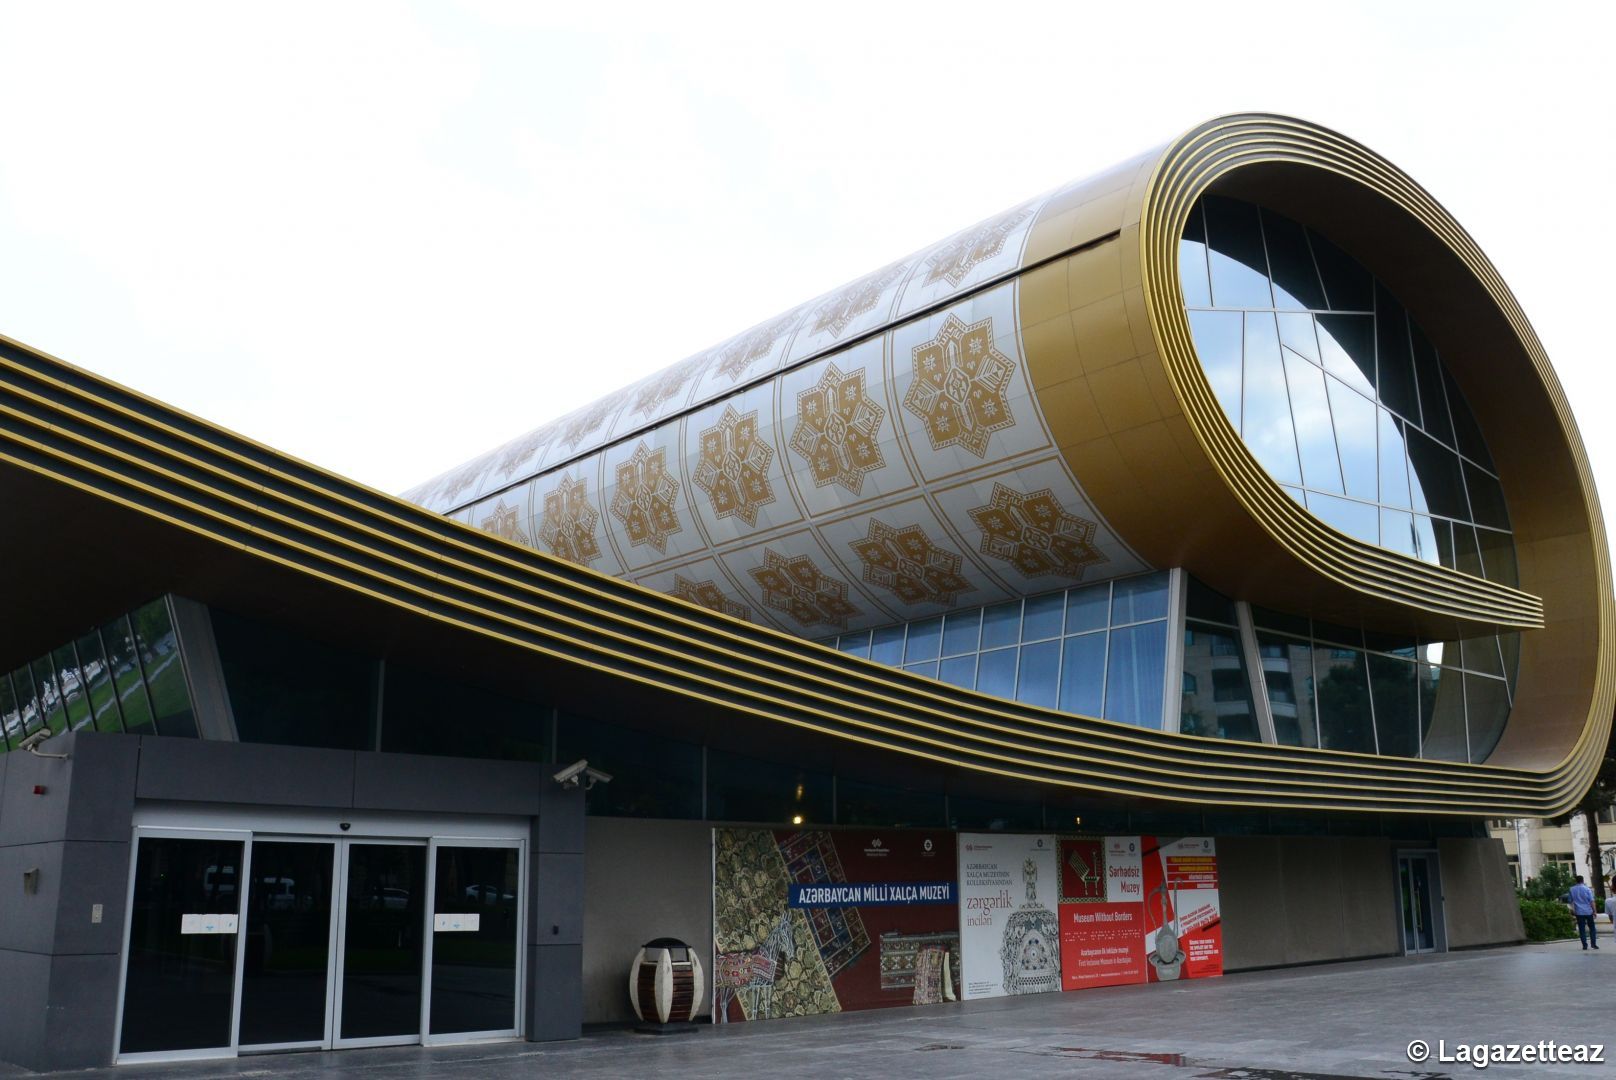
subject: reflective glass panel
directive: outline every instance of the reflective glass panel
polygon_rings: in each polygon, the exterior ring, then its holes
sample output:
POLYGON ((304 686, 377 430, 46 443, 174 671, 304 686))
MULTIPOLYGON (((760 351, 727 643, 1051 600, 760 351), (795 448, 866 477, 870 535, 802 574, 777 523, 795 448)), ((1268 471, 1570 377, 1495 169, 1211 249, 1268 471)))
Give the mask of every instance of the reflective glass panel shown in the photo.
POLYGON ((942 628, 942 617, 937 617, 909 623, 905 653, 905 663, 934 660, 938 657, 941 644, 942 628))
POLYGON ((339 1036, 346 1039, 412 1036, 420 1033, 426 913, 426 846, 354 843, 349 846, 339 1036))
POLYGON ((1321 745, 1327 749, 1375 753, 1372 709, 1364 653, 1353 649, 1319 646, 1314 648, 1314 665, 1321 745))
POLYGON ((1166 618, 1167 611, 1169 583, 1168 574, 1159 573, 1118 580, 1113 583, 1113 596, 1111 626, 1116 627, 1147 620, 1166 618))
POLYGON ((332 924, 332 903, 336 846, 330 842, 294 842, 254 841, 248 896, 247 936, 241 991, 240 1042, 245 1046, 299 1042, 319 1042, 325 1038, 327 981, 332 924))
POLYGON ((1415 664, 1399 658, 1371 653, 1368 658, 1379 750, 1381 754, 1410 757, 1418 757, 1420 742, 1420 714, 1415 664))
POLYGON ((1069 634, 1107 628, 1110 603, 1110 584, 1102 584, 1071 590, 1068 594, 1065 632, 1069 634))
POLYGON ((1187 624, 1184 653, 1184 696, 1181 704, 1180 729, 1183 733, 1209 737, 1259 741, 1247 672, 1237 630, 1191 620, 1187 624))
POLYGON ((166 601, 160 598, 133 612, 130 619, 156 718, 158 735, 196 738, 198 734, 187 683, 166 601))
POLYGON ((60 733, 66 730, 66 712, 61 694, 56 682, 54 669, 50 658, 46 657, 33 662, 31 666, 45 726, 53 732, 60 733))
POLYGON ((1159 621, 1111 631, 1107 666, 1105 718, 1144 727, 1160 729, 1162 718, 1162 701, 1165 673, 1166 623, 1159 621))
POLYGON ((39 706, 30 666, 25 665, 12 673, 12 686, 17 698, 21 724, 24 735, 29 734, 43 726, 43 713, 39 706))
POLYGON ((102 628, 102 638, 106 646, 107 658, 126 732, 139 734, 155 734, 152 711, 136 652, 133 635, 126 618, 121 616, 102 628))
POLYGON ((1498 743, 1508 719, 1510 708, 1507 689, 1504 680, 1485 677, 1468 673, 1464 675, 1467 719, 1470 735, 1470 760, 1474 763, 1484 762, 1498 743))
POLYGON ((947 616, 945 621, 942 652, 944 656, 957 656, 967 653, 974 653, 978 647, 981 623, 981 609, 972 609, 968 611, 952 613, 947 616))
POLYGON ((1064 640, 1059 706, 1062 711, 1093 717, 1103 716, 1107 641, 1107 635, 1103 633, 1092 633, 1068 638, 1064 640))
POLYGON ((0 745, 14 746, 23 736, 21 716, 9 673, 0 671, 0 745))
POLYGON ((1022 635, 1022 640, 1027 642, 1038 641, 1059 636, 1062 631, 1064 616, 1065 596, 1062 592, 1027 598, 1025 602, 1022 635))
POLYGON ((985 650, 1018 643, 1020 639, 1021 602, 1019 600, 986 608, 983 613, 982 633, 980 647, 985 650))
POLYGON ((123 730, 116 696, 113 690, 109 666, 104 655, 100 634, 93 632, 79 639, 76 646, 92 714, 92 721, 96 730, 115 732, 123 730))
POLYGON ((1056 707, 1061 646, 1057 640, 1048 640, 1021 647, 1016 698, 1029 704, 1050 708, 1056 707))
POLYGON ((1318 739, 1313 693, 1312 648, 1308 642, 1259 630, 1257 637, 1268 697, 1278 743, 1284 745, 1317 747, 1318 739))
POLYGON ((1209 194, 1190 215, 1184 251, 1207 249, 1206 278, 1197 259, 1185 261, 1183 296, 1196 350, 1214 393, 1254 457, 1282 487, 1321 520, 1367 543, 1506 583, 1515 573, 1507 507, 1478 427, 1437 350, 1393 294, 1332 243, 1280 214, 1209 194), (1453 523, 1496 529, 1481 545, 1470 532, 1454 533, 1453 523), (1391 517, 1381 524, 1380 509, 1421 514, 1426 520, 1391 517), (1368 504, 1367 511, 1330 499, 1342 496, 1368 504))
POLYGON ((434 930, 431 964, 429 1028, 433 1034, 508 1031, 517 1028, 516 1001, 519 878, 517 849, 501 847, 444 846, 436 848, 433 915, 476 916, 459 920, 461 929, 434 930))
POLYGON ((966 655, 945 659, 940 663, 939 677, 941 681, 961 688, 970 689, 974 688, 976 672, 977 655, 973 652, 966 655))
POLYGON ((841 651, 862 658, 869 658, 871 634, 868 630, 855 633, 841 635, 837 642, 837 648, 841 651))
POLYGON ((91 713, 74 647, 70 644, 53 650, 51 655, 56 681, 61 690, 70 728, 77 729, 88 725, 91 721, 91 713))
POLYGON ((976 689, 980 692, 1006 698, 1014 698, 1016 682, 1017 650, 1012 648, 984 652, 980 655, 976 689))
POLYGON ((896 666, 902 662, 903 658, 904 639, 906 627, 902 625, 880 628, 873 631, 869 658, 878 662, 896 666))
POLYGON ((1457 670, 1421 664, 1421 718, 1427 725, 1422 742, 1422 756, 1430 760, 1468 761, 1468 739, 1466 731, 1463 676, 1457 670))

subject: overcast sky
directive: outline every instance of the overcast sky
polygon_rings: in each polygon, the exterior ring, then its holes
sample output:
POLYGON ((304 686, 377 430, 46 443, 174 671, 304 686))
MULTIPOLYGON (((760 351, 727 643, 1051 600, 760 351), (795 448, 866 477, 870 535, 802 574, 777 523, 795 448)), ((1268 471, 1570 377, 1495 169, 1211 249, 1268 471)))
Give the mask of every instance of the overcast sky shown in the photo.
POLYGON ((1515 290, 1561 374, 1606 493, 1616 490, 1616 424, 1609 419, 1611 271, 1612 5, 1205 3, 744 4, 733 8, 516 3, 90 4, 0 1, 0 332, 363 482, 397 492, 563 412, 1036 193, 1098 170, 1223 111, 1294 113, 1352 135, 1410 171, 1469 229, 1515 290))

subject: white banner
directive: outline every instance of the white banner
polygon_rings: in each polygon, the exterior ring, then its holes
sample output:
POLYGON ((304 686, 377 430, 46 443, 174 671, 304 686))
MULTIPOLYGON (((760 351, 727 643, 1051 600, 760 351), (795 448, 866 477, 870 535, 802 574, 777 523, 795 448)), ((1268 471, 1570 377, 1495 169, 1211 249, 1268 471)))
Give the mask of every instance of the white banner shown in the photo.
POLYGON ((1058 845, 1053 835, 965 834, 959 836, 960 933, 963 968, 963 997, 969 999, 1060 990, 1058 845))

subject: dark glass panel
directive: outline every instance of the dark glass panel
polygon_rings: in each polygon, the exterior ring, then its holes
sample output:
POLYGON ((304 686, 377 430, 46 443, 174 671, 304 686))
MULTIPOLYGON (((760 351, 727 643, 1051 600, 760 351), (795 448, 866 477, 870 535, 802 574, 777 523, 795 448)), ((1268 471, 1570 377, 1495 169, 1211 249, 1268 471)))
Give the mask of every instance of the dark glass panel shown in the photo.
POLYGON ((1363 631, 1355 627, 1346 627, 1317 621, 1313 625, 1313 635, 1322 643, 1334 646, 1336 645, 1354 648, 1361 648, 1363 644, 1363 631))
MULTIPOLYGON (((1504 671, 1499 651, 1499 640, 1495 635, 1464 640, 1458 643, 1462 651, 1462 667, 1469 671, 1503 677, 1504 671)), ((1449 655, 1448 662, 1453 663, 1461 660, 1460 655, 1449 655)))
POLYGON ((611 784, 599 784, 588 791, 586 798, 588 812, 595 815, 693 819, 701 817, 701 793, 702 747, 656 734, 564 713, 559 717, 557 761, 585 760, 615 777, 611 784))
POLYGON ((1413 515, 1416 550, 1416 557, 1428 563, 1442 565, 1445 553, 1451 565, 1451 533, 1446 522, 1436 521, 1424 515, 1413 515), (1443 539, 1442 544, 1438 544, 1438 526, 1440 526, 1443 539))
POLYGON ((1327 303, 1302 226, 1291 220, 1264 209, 1262 213, 1262 224, 1273 282, 1276 307, 1283 308, 1315 310, 1327 308, 1327 303))
POLYGON ((1375 319, 1368 315, 1342 315, 1320 314, 1316 318, 1322 361, 1327 372, 1339 379, 1348 387, 1372 400, 1375 396, 1375 319))
POLYGON ((1417 682, 1418 706, 1418 731, 1421 757, 1430 757, 1426 750, 1426 745, 1431 732, 1435 716, 1441 669, 1422 663, 1415 663, 1415 673, 1417 682))
POLYGON ((1511 632, 1499 635, 1498 639, 1502 654, 1505 675, 1512 693, 1515 689, 1520 655, 1520 636, 1518 632, 1511 632))
POLYGON ((1472 464, 1465 462, 1462 466, 1474 522, 1480 525, 1507 531, 1511 527, 1501 487, 1493 476, 1472 464))
POLYGON ((1314 649, 1314 663, 1321 743, 1324 748, 1369 753, 1375 752, 1371 705, 1364 655, 1356 650, 1321 646, 1314 649))
POLYGON ((53 665, 48 656, 34 661, 31 666, 45 727, 58 734, 66 730, 66 713, 59 688, 56 683, 53 665))
MULTIPOLYGON (((548 761, 551 708, 439 676, 398 660, 387 663, 380 747, 383 751, 507 760, 548 761)), ((342 682, 345 715, 356 719, 373 710, 365 683, 373 680, 374 666, 368 661, 355 657, 342 682)))
POLYGON ((118 697, 125 730, 130 733, 145 734, 155 733, 151 706, 135 650, 134 639, 126 618, 121 616, 102 628, 102 637, 107 649, 107 658, 118 697))
POLYGON ((1280 482, 1301 483, 1301 474, 1290 402, 1274 315, 1269 312, 1247 312, 1246 317, 1241 433, 1244 442, 1268 472, 1280 482))
POLYGON ((240 1011, 240 1042, 243 1046, 322 1041, 325 1037, 327 978, 330 946, 335 844, 328 842, 254 841, 249 891, 240 1011))
POLYGON ((1454 522, 1449 524, 1453 532, 1455 551, 1455 568, 1464 573, 1479 577, 1483 576, 1483 568, 1475 529, 1467 523, 1454 522))
POLYGON ((1201 209, 1198 205, 1191 210, 1179 247, 1179 274, 1186 306, 1210 306, 1211 300, 1204 225, 1201 209))
POLYGON ((1502 735, 1508 720, 1510 709, 1508 694, 1504 680, 1484 677, 1467 673, 1464 676, 1467 719, 1470 733, 1470 759, 1472 763, 1484 763, 1495 747, 1502 735))
POLYGON ((1037 641, 1062 635, 1065 595, 1061 592, 1026 598, 1023 620, 1022 637, 1023 642, 1037 641))
POLYGON ((951 657, 974 652, 978 649, 982 614, 980 608, 966 611, 951 613, 946 617, 942 647, 942 655, 951 657))
POLYGON ((420 1033, 426 911, 426 846, 355 843, 349 845, 339 1037, 350 1039, 414 1036, 420 1033))
POLYGON ((1106 633, 1092 633, 1068 638, 1063 643, 1063 657, 1059 706, 1062 711, 1090 717, 1103 716, 1103 697, 1106 662, 1107 638, 1106 633))
POLYGON ((1412 661, 1417 657, 1416 640, 1412 636, 1366 630, 1362 633, 1367 650, 1395 654, 1412 661))
POLYGON ((87 695, 74 647, 70 644, 53 650, 51 657, 56 682, 61 691, 69 727, 75 730, 90 724, 92 718, 87 695))
POLYGON ((832 780, 828 774, 808 770, 789 764, 760 760, 709 748, 707 766, 708 788, 707 819, 723 821, 785 824, 791 823, 824 825, 832 822, 832 780))
POLYGON ((29 734, 43 726, 43 711, 39 705, 31 669, 27 664, 12 672, 12 683, 17 699, 23 733, 29 734))
POLYGON ((1497 472, 1475 418, 1452 376, 1444 365, 1442 372, 1445 387, 1456 433, 1459 451, 1465 456, 1481 464, 1490 471, 1497 472))
POLYGON ((1256 207, 1249 203, 1207 195, 1203 200, 1210 253, 1210 271, 1213 301, 1218 307, 1271 308, 1274 302, 1269 286, 1267 265, 1256 207))
POLYGON ((1402 307, 1384 286, 1377 283, 1375 291, 1377 307, 1376 325, 1379 401, 1417 425, 1422 423, 1412 359, 1407 316, 1402 307))
POLYGON ((1186 575, 1187 586, 1186 603, 1187 614, 1192 618, 1233 625, 1237 622, 1234 602, 1226 597, 1205 585, 1195 577, 1186 575))
POLYGON ((1469 521, 1470 515, 1456 455, 1420 432, 1408 429, 1407 434, 1410 457, 1419 487, 1424 493, 1424 505, 1415 505, 1417 510, 1426 510, 1440 516, 1469 521))
POLYGON ((436 849, 433 915, 476 915, 477 929, 434 930, 430 984, 429 1030, 432 1034, 508 1031, 517 1027, 516 982, 520 884, 518 851, 514 848, 441 846, 436 849))
POLYGON ((1277 742, 1283 745, 1317 747, 1318 741, 1313 685, 1311 645, 1306 641, 1259 631, 1257 637, 1277 742))
POLYGON ((1032 830, 1043 828, 1043 808, 1040 802, 1008 802, 975 798, 952 794, 948 800, 949 821, 948 827, 956 829, 976 829, 995 831, 1011 829, 1032 830))
POLYGON ((1239 312, 1189 311, 1188 316, 1196 353, 1218 400, 1236 430, 1240 430, 1242 419, 1241 415, 1243 351, 1243 321, 1239 312))
POLYGON ((1163 706, 1162 698, 1165 674, 1166 623, 1159 621, 1112 631, 1110 635, 1106 682, 1106 699, 1104 716, 1108 719, 1154 729, 1161 728, 1163 706))
POLYGON ((1169 584, 1168 575, 1163 572, 1119 580, 1113 583, 1113 597, 1111 623, 1114 627, 1147 620, 1166 618, 1167 612, 1169 584))
MULTIPOLYGON (((240 741, 354 750, 374 748, 375 662, 368 657, 267 624, 214 608, 211 623, 240 741)), ((435 721, 442 726, 445 717, 456 717, 455 728, 476 732, 478 718, 456 703, 444 702, 451 709, 435 721)), ((406 693, 397 703, 406 711, 413 705, 406 693)), ((450 742, 460 734, 458 730, 443 741, 450 742)))
POLYGON ((908 626, 904 661, 907 663, 936 660, 939 654, 943 621, 941 616, 912 622, 908 626))
POLYGON ((1004 698, 1013 698, 1016 683, 1017 651, 1014 647, 980 653, 976 689, 980 692, 1004 698))
POLYGON ((189 690, 166 600, 158 599, 131 613, 131 621, 155 715, 158 735, 194 738, 198 736, 189 690))
POLYGON ((873 631, 869 659, 892 666, 898 666, 902 661, 906 626, 900 625, 880 628, 873 631))
POLYGON ((984 609, 980 647, 984 650, 1020 643, 1021 601, 1017 600, 984 609))
POLYGON ((1453 669, 1421 665, 1421 712, 1428 725, 1423 738, 1422 756, 1428 759, 1464 762, 1469 759, 1465 720, 1464 685, 1461 673, 1453 669))
POLYGON ((1316 232, 1310 230, 1308 236, 1331 309, 1339 311, 1371 311, 1373 306, 1372 277, 1363 266, 1316 232))
POLYGON ((205 927, 219 928, 218 916, 239 915, 239 871, 243 850, 242 841, 146 837, 138 839, 126 966, 126 978, 120 1052, 126 1054, 230 1047, 238 934, 200 931, 205 927), (212 916, 204 924, 185 916, 212 916))
POLYGON ((1376 408, 1370 400, 1351 390, 1336 378, 1326 379, 1337 445, 1347 494, 1353 498, 1372 501, 1376 499, 1379 486, 1379 472, 1376 457, 1377 423, 1376 408))
POLYGON ((1339 493, 1345 490, 1324 373, 1319 369, 1287 349, 1285 353, 1285 365, 1304 483, 1310 488, 1339 493))
POLYGON ((977 657, 975 652, 946 659, 940 662, 939 679, 946 683, 967 689, 974 688, 976 675, 977 657))
POLYGON ((837 642, 837 648, 841 651, 862 658, 869 658, 871 636, 869 631, 861 631, 855 633, 841 635, 837 642))
POLYGON ((9 673, 0 671, 0 748, 15 746, 23 736, 21 712, 9 673))
POLYGON ((123 730, 117 699, 112 684, 110 668, 105 657, 101 638, 98 633, 92 632, 78 639, 76 645, 95 728, 100 731, 118 732, 123 730))
POLYGON ((838 777, 836 791, 837 824, 886 827, 893 826, 946 826, 944 795, 928 790, 912 790, 865 783, 838 777))
POLYGON ((1106 628, 1108 624, 1110 601, 1110 585, 1106 583, 1072 590, 1068 593, 1066 625, 1065 632, 1071 634, 1106 628))
POLYGON ((1252 610, 1255 626, 1280 631, 1301 637, 1311 636, 1311 626, 1308 618, 1261 607, 1253 606, 1252 610))
POLYGON ((1056 707, 1061 644, 1057 639, 1039 642, 1021 647, 1016 695, 1018 700, 1033 705, 1051 708, 1056 707))
POLYGON ((1368 659, 1379 753, 1393 756, 1418 757, 1420 745, 1418 689, 1416 683, 1416 664, 1400 658, 1371 654, 1368 659))
POLYGON ((1185 692, 1180 714, 1180 732, 1218 738, 1258 741, 1260 737, 1256 726, 1248 676, 1237 631, 1191 620, 1188 624, 1184 654, 1185 692))
POLYGON ((1484 569, 1487 579, 1513 587, 1518 587, 1518 574, 1515 551, 1512 538, 1509 534, 1478 527, 1476 531, 1480 546, 1484 569))
POLYGON ((1454 445, 1454 434, 1446 401, 1441 365, 1435 349, 1420 329, 1411 319, 1410 327, 1414 361, 1422 408, 1422 428, 1445 445, 1454 445))

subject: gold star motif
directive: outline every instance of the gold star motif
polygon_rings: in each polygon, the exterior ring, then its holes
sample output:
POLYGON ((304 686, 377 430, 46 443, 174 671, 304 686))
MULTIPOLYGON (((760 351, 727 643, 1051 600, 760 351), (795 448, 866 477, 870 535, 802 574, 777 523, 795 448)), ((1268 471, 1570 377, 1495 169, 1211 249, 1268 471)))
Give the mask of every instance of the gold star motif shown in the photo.
POLYGON ((679 485, 667 469, 664 447, 652 452, 642 441, 629 459, 616 467, 616 487, 610 510, 622 523, 633 547, 648 544, 665 554, 667 537, 681 530, 676 505, 679 485))
POLYGON ((1029 579, 1055 574, 1080 580, 1088 567, 1110 561, 1092 543, 1098 523, 1068 513, 1048 488, 1025 494, 995 482, 989 504, 969 510, 968 515, 982 532, 981 553, 1009 563, 1029 579))
POLYGON ((555 556, 586 566, 600 556, 600 549, 595 535, 599 516, 590 503, 587 493, 587 478, 581 476, 576 478, 564 475, 556 487, 543 497, 544 510, 539 530, 540 538, 555 556))
POLYGON ((979 458, 985 457, 991 433, 1014 424, 1014 418, 1006 399, 1015 363, 993 346, 991 317, 968 325, 949 313, 935 338, 912 349, 914 379, 904 397, 904 408, 923 422, 934 451, 958 444, 979 458))
POLYGON ((717 424, 701 433, 699 444, 699 462, 692 481, 707 494, 714 513, 720 519, 734 515, 755 528, 758 509, 774 500, 767 473, 774 451, 758 435, 758 411, 741 415, 727 404, 717 424))
POLYGON ((878 446, 879 431, 885 411, 864 393, 865 373, 862 369, 845 375, 831 362, 815 385, 798 393, 797 406, 799 421, 788 445, 809 464, 817 488, 836 483, 852 494, 860 495, 865 474, 885 464, 878 446))
POLYGON ((918 524, 896 529, 872 517, 866 538, 851 542, 851 547, 864 565, 863 578, 866 582, 889 590, 907 604, 933 603, 951 605, 960 593, 972 590, 972 586, 959 572, 962 557, 933 543, 918 524))
POLYGON ((788 614, 803 626, 829 625, 841 630, 860 612, 847 600, 847 584, 825 575, 806 554, 788 558, 765 546, 764 564, 751 570, 750 574, 763 591, 765 605, 788 614))
POLYGON ((676 574, 674 588, 671 595, 710 610, 748 621, 751 613, 745 606, 729 599, 713 580, 695 582, 676 574))

